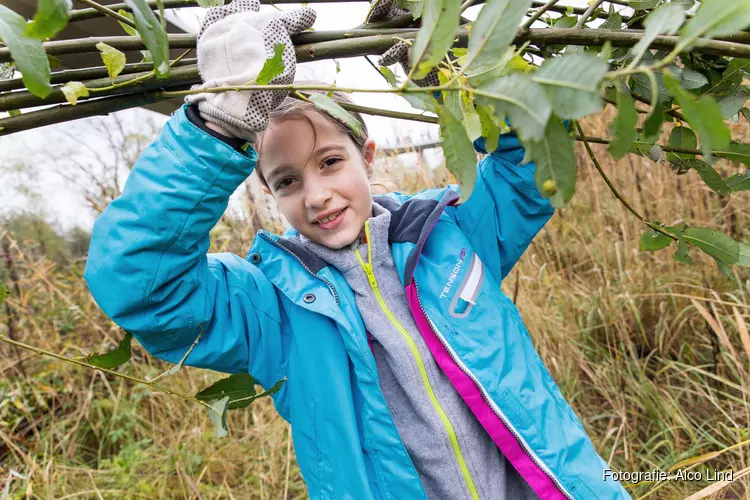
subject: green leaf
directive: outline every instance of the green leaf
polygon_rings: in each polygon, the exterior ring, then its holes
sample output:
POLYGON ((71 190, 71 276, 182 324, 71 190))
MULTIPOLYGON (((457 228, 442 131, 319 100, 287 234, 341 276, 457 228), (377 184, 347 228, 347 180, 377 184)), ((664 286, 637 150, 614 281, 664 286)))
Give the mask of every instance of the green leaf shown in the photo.
POLYGON ((485 139, 485 144, 486 150, 490 153, 497 148, 502 130, 501 125, 495 122, 493 111, 489 106, 477 106, 477 113, 480 119, 480 123, 482 131, 482 135, 485 139))
POLYGON ((312 93, 307 98, 319 109, 325 112, 335 119, 341 122, 351 129, 356 136, 361 137, 364 135, 364 130, 361 123, 356 119, 347 111, 332 99, 325 95, 316 93, 312 93))
POLYGON ((704 161, 699 159, 687 159, 683 160, 676 160, 679 164, 678 168, 681 170, 693 169, 697 172, 705 183, 707 185, 714 191, 721 195, 726 195, 730 193, 730 189, 720 175, 711 165, 704 161))
POLYGON ((678 246, 673 256, 674 261, 692 265, 693 261, 691 256, 689 254, 689 248, 681 232, 677 235, 678 237, 678 246))
POLYGON ((742 114, 749 123, 750 123, 750 108, 746 108, 746 107, 741 110, 741 112, 742 114))
POLYGON ((685 67, 682 71, 682 75, 681 82, 683 88, 690 90, 700 88, 704 86, 708 83, 707 77, 701 73, 695 71, 685 67))
POLYGON ((719 95, 715 96, 717 99, 717 104, 723 118, 730 118, 739 112, 750 97, 750 90, 746 87, 737 88, 733 93, 726 95, 719 95))
MULTIPOLYGON (((632 76, 629 81, 629 86, 634 94, 645 99, 650 103, 652 93, 650 79, 644 74, 639 73, 632 76)), ((666 105, 671 101, 671 97, 663 81, 663 73, 654 70, 655 77, 657 82, 658 96, 657 98, 658 102, 657 104, 666 105)))
POLYGON ((651 228, 650 228, 642 234, 640 238, 640 249, 644 251, 649 251, 651 252, 660 250, 667 247, 672 243, 672 239, 658 232, 651 228))
POLYGON ((89 97, 89 91, 83 83, 75 81, 69 81, 65 86, 61 87, 61 91, 62 91, 67 101, 72 105, 76 105, 79 97, 89 97))
MULTIPOLYGON (((123 29, 127 33, 131 36, 138 36, 137 30, 131 26, 124 23, 118 20, 118 22, 123 29)), ((128 18, 130 21, 135 22, 132 13, 119 8, 118 13, 124 17, 128 18)))
POLYGON ((558 208, 564 206, 573 196, 575 192, 576 174, 576 160, 572 141, 562 121, 558 118, 553 116, 548 122, 543 138, 538 141, 531 141, 525 145, 529 156, 534 162, 536 166, 535 175, 535 180, 538 190, 545 198, 549 198, 553 206, 558 208))
POLYGON ((669 74, 664 74, 664 80, 665 84, 681 107, 686 120, 697 133, 700 139, 700 146, 705 158, 710 161, 712 149, 725 147, 730 143, 731 133, 724 123, 721 113, 715 101, 709 96, 704 96, 698 99, 686 91, 680 86, 678 81, 669 74))
POLYGON ((737 264, 742 267, 750 268, 750 245, 742 242, 738 242, 739 250, 739 258, 737 264))
POLYGON ((703 0, 694 15, 681 30, 678 46, 687 47, 692 46, 697 38, 714 38, 735 33, 750 25, 750 0, 703 0))
POLYGON ((237 373, 216 382, 210 386, 197 393, 195 396, 199 400, 208 402, 223 398, 228 398, 228 409, 246 408, 252 401, 252 397, 256 396, 255 383, 254 378, 250 375, 246 373, 237 373))
POLYGON ((650 116, 645 121, 643 131, 644 135, 648 137, 652 136, 656 136, 656 141, 660 135, 662 123, 665 121, 666 115, 664 109, 657 104, 653 109, 650 116))
POLYGON ((618 113, 613 123, 613 130, 614 136, 607 149, 615 159, 619 159, 623 157, 630 151, 632 143, 636 139, 637 133, 636 126, 638 118, 638 114, 631 96, 627 88, 622 88, 618 87, 617 96, 617 103, 618 113))
POLYGON ((628 6, 636 10, 641 10, 652 9, 657 6, 660 0, 631 0, 628 2, 628 6))
POLYGON ((8 291, 6 287, 2 281, 0 281, 0 304, 2 304, 7 296, 8 295, 8 291))
POLYGON ((604 23, 598 29, 603 29, 616 30, 621 29, 622 25, 622 17, 620 13, 615 11, 611 11, 604 23))
POLYGON ((750 144, 742 143, 730 142, 728 146, 724 148, 715 149, 714 152, 716 155, 734 162, 742 163, 749 167, 750 167, 750 144))
POLYGON ((741 174, 735 174, 729 177, 726 182, 727 186, 733 191, 736 192, 750 190, 750 170, 748 170, 741 174))
POLYGON ((198 2, 199 7, 206 8, 219 7, 224 5, 225 1, 223 0, 198 0, 197 4, 198 2))
POLYGON ((18 116, 22 114, 20 110, 16 109, 17 110, 8 110, 9 117, 10 116, 18 116))
POLYGON ((229 401, 230 397, 222 397, 224 398, 212 400, 208 402, 209 406, 207 409, 209 421, 214 425, 216 432, 216 438, 222 438, 228 436, 228 430, 226 420, 227 405, 229 401))
POLYGON ((117 77, 124 68, 126 63, 126 58, 125 54, 103 42, 96 43, 96 48, 100 51, 102 60, 104 63, 109 75, 110 79, 117 77))
POLYGON ((131 357, 131 349, 132 333, 126 332, 125 336, 114 350, 102 354, 94 353, 85 357, 84 361, 99 368, 112 369, 117 367, 129 361, 131 357))
POLYGON ((49 83, 50 79, 50 69, 48 60, 40 40, 27 37, 23 35, 26 24, 25 19, 5 6, 0 4, 0 37, 9 49, 12 57, 16 64, 16 69, 22 73, 24 86, 37 97, 44 98, 48 96, 52 89, 49 83))
POLYGON ((431 69, 438 65, 452 45, 455 34, 459 24, 460 12, 460 2, 453 0, 425 0, 425 5, 421 20, 422 26, 415 39, 410 52, 410 64, 414 70, 412 79, 419 80, 427 76, 431 69))
POLYGON ((26 25, 24 32, 25 36, 42 40, 52 37, 65 27, 69 19, 71 6, 71 0, 39 0, 37 10, 32 21, 26 25))
POLYGON ((579 53, 546 59, 542 66, 532 77, 533 82, 541 84, 556 114, 562 118, 577 119, 601 111, 603 104, 598 89, 599 83, 609 67, 607 62, 591 54, 579 53))
POLYGON ((482 135, 480 118, 474 108, 473 103, 463 92, 448 92, 444 97, 444 107, 453 114, 456 119, 460 122, 470 140, 474 140, 482 135))
POLYGON ((472 27, 471 34, 468 44, 468 61, 464 69, 470 72, 482 71, 495 65, 499 56, 504 53, 513 40, 519 25, 531 4, 531 0, 488 0, 482 9, 472 27))
POLYGON ((476 152, 461 122, 445 106, 440 106, 436 108, 440 124, 440 138, 447 168, 456 178, 460 186, 461 200, 464 201, 469 198, 474 188, 476 173, 476 152))
POLYGON ((736 264, 739 260, 739 247, 738 243, 726 234, 708 228, 700 227, 688 228, 684 230, 683 235, 686 242, 697 247, 707 254, 719 261, 725 264, 736 264))
POLYGON ((521 141, 540 140, 544 137, 546 125, 551 114, 551 106, 544 92, 542 86, 532 81, 529 75, 517 73, 513 73, 506 76, 487 82, 476 90, 476 101, 480 104, 490 105, 494 110, 499 121, 504 121, 506 117, 510 120, 511 125, 517 132, 521 141))
POLYGON ((285 44, 277 43, 274 46, 274 53, 273 57, 266 60, 256 79, 256 83, 259 85, 268 85, 272 79, 281 74, 284 70, 284 64, 282 58, 285 47, 285 44))
POLYGON ((735 88, 742 84, 744 73, 750 71, 750 59, 733 58, 729 63, 726 68, 721 74, 718 80, 715 81, 710 88, 706 89, 703 93, 729 94, 733 92, 735 88))
POLYGON ((644 21, 645 31, 644 35, 631 50, 631 55, 635 58, 640 58, 657 36, 662 34, 669 35, 675 33, 680 27, 684 21, 685 17, 684 9, 680 5, 670 4, 662 4, 648 15, 644 21))
POLYGON ((672 5, 673 4, 682 6, 684 10, 688 10, 694 6, 694 0, 671 0, 672 5))
POLYGON ((169 71, 169 51, 167 34, 161 24, 148 5, 145 0, 125 0, 125 4, 132 9, 137 30, 146 47, 151 54, 157 78, 167 78, 169 71))
MULTIPOLYGON (((672 130, 668 142, 669 146, 693 149, 697 149, 697 138, 694 132, 690 128, 681 126, 675 126, 672 130)), ((671 153, 671 152, 666 155, 669 160, 673 160, 677 158, 687 159, 691 158, 695 158, 695 154, 681 153, 671 153)))
POLYGON ((377 69, 379 69, 380 73, 384 76, 387 82, 392 88, 396 88, 399 85, 395 75, 389 67, 381 66, 377 69))

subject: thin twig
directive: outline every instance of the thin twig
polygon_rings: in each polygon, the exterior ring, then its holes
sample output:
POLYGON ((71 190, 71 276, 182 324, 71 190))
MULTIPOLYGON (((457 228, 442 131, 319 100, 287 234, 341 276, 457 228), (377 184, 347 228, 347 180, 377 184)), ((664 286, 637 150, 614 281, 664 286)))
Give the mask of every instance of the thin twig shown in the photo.
POLYGON ((152 383, 146 380, 135 377, 112 370, 99 367, 78 359, 68 357, 31 345, 18 341, 13 340, 3 335, 0 335, 0 341, 4 342, 34 353, 45 356, 50 357, 72 364, 98 370, 111 375, 128 380, 132 382, 148 386, 159 391, 188 400, 195 402, 208 407, 209 405, 193 396, 177 392, 170 389, 159 384, 152 383))
POLYGON ((580 29, 584 27, 585 24, 591 16, 596 9, 602 4, 604 0, 596 0, 591 4, 577 22, 575 26, 576 29, 580 29))
POLYGON ((524 32, 530 29, 534 22, 536 22, 542 15, 553 7, 560 0, 549 0, 548 2, 537 9, 534 13, 520 28, 520 32, 524 32))
POLYGON ((592 161, 596 169, 607 185, 610 190, 614 195, 635 217, 655 231, 660 233, 676 241, 678 238, 664 230, 658 225, 651 222, 646 219, 630 205, 630 204, 619 192, 612 183, 600 165, 579 123, 576 121, 576 128, 583 142, 588 154, 592 161))
POLYGON ((136 27, 135 23, 128 18, 111 9, 96 2, 92 0, 77 0, 80 2, 90 6, 97 11, 105 15, 113 18, 133 28, 137 28, 136 27))
POLYGON ((460 12, 462 13, 470 7, 477 3, 478 0, 466 0, 461 4, 460 8, 460 12))

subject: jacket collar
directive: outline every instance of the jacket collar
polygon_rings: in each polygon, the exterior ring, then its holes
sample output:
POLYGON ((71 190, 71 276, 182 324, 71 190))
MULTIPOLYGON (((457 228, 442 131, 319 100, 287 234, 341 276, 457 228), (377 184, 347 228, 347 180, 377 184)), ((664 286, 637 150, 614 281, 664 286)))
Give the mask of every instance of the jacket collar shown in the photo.
MULTIPOLYGON (((410 243, 415 245, 408 258, 405 269, 404 283, 409 285, 420 254, 429 233, 446 207, 457 202, 459 195, 454 191, 447 189, 442 191, 442 196, 436 199, 432 198, 410 198, 402 204, 389 195, 377 195, 373 197, 373 201, 390 212, 391 216, 388 236, 389 244, 398 243, 410 243)), ((328 264, 300 243, 298 232, 290 227, 282 236, 274 238, 276 244, 282 247, 299 259, 301 263, 316 275, 328 264)))

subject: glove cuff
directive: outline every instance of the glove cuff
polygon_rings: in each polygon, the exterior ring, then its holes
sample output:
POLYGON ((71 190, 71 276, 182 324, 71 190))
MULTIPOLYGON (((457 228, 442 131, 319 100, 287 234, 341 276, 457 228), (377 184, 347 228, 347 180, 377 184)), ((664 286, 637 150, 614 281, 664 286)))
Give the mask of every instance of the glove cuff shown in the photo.
POLYGON ((246 123, 228 114, 204 100, 197 103, 200 116, 206 121, 216 123, 227 130, 234 135, 247 141, 254 145, 257 138, 257 133, 261 130, 253 130, 248 127, 246 123))

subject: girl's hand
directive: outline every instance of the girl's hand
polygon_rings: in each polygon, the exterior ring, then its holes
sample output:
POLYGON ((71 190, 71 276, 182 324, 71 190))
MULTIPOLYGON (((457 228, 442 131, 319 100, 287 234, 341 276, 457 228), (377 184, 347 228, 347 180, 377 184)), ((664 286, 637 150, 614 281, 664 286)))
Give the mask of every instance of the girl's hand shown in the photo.
MULTIPOLYGON (((293 83, 296 69, 296 56, 290 37, 311 27, 315 23, 316 13, 311 8, 305 7, 282 13, 269 11, 260 13, 260 0, 235 0, 225 6, 209 9, 202 23, 197 44, 197 54, 199 70, 204 83, 196 88, 202 89, 253 84, 267 58, 273 57, 275 44, 284 44, 283 58, 284 68, 282 73, 271 80, 269 84, 288 85, 293 83)), ((203 119, 222 130, 253 143, 256 138, 256 133, 266 128, 269 112, 280 104, 290 91, 284 90, 272 91, 229 91, 218 93, 201 93, 187 96, 186 102, 197 105, 203 119)))

